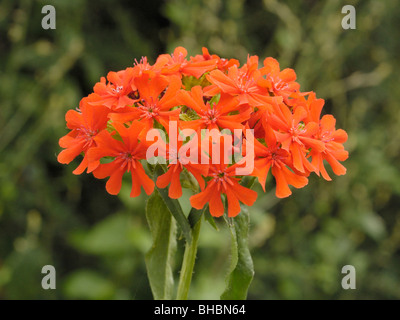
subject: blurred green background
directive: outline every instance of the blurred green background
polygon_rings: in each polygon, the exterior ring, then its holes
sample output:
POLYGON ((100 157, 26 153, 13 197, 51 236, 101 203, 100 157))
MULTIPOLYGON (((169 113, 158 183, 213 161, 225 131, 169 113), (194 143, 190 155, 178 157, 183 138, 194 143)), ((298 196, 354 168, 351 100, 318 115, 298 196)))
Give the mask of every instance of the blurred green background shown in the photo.
MULTIPOLYGON (((315 91, 318 97, 326 100, 325 112, 334 114, 338 125, 350 134, 346 145, 351 157, 344 163, 349 172, 328 182, 313 175, 307 187, 293 192, 290 198, 279 201, 274 195, 274 183, 269 176, 269 188, 250 209, 251 221, 250 241, 256 273, 249 291, 249 299, 400 299, 400 114, 399 109, 400 89, 398 77, 400 70, 400 7, 395 1, 239 0, 98 1, 78 0, 1 0, 0 8, 0 299, 152 299, 143 256, 151 246, 151 239, 144 213, 145 197, 129 199, 129 181, 118 197, 107 195, 104 182, 86 174, 77 177, 71 173, 79 161, 69 166, 57 164, 56 157, 59 152, 58 139, 67 133, 64 117, 67 110, 77 107, 80 99, 90 93, 94 84, 109 71, 117 71, 132 65, 134 60, 147 55, 152 63, 159 53, 172 52, 177 45, 186 46, 191 56, 200 53, 202 45, 223 57, 239 59, 243 64, 248 54, 276 57, 282 66, 295 68, 302 91, 315 91), (43 290, 41 268, 49 263, 57 269, 57 290, 43 290), (341 7, 353 3, 357 13, 357 30, 343 30, 341 7), (56 30, 43 30, 41 7, 50 3, 56 7, 56 30), (349 264, 356 268, 357 290, 343 290, 341 268, 349 264)), ((204 223, 190 299, 217 299, 223 290, 229 255, 230 239, 227 230, 222 227, 217 231, 204 223)), ((183 243, 180 239, 174 272, 178 278, 183 243)), ((183 200, 183 206, 189 208, 187 200, 183 200)))

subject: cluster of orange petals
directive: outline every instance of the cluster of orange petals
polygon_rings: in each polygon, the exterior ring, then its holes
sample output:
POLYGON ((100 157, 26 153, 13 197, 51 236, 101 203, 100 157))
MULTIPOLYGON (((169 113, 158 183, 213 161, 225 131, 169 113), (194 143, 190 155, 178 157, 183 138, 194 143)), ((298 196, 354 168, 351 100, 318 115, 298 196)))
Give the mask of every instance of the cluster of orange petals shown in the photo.
MULTIPOLYGON (((168 133, 171 121, 175 121, 180 131, 189 128, 199 132, 203 129, 231 130, 242 129, 244 144, 254 141, 251 146, 254 151, 254 167, 249 175, 256 177, 264 190, 268 173, 274 176, 276 183, 276 196, 282 198, 291 195, 290 185, 296 188, 303 188, 308 182, 308 177, 312 171, 327 180, 331 180, 324 166, 325 159, 336 175, 344 175, 347 169, 339 162, 347 159, 349 153, 342 147, 348 136, 344 130, 335 128, 335 118, 331 115, 320 115, 325 100, 316 98, 315 92, 301 92, 293 69, 280 70, 279 62, 272 58, 266 58, 260 68, 258 56, 250 56, 242 67, 236 59, 225 59, 210 54, 205 47, 202 54, 188 58, 185 48, 177 47, 173 54, 161 54, 152 66, 145 58, 122 71, 108 73, 107 79, 103 77, 94 87, 94 92, 82 99, 77 110, 69 110, 66 115, 67 128, 71 131, 58 142, 63 149, 58 156, 59 163, 68 164, 78 156, 83 154, 83 159, 73 173, 80 174, 86 170, 98 179, 108 178, 105 189, 114 196, 120 192, 123 175, 127 172, 131 174, 132 182, 131 197, 139 196, 142 188, 149 195, 154 191, 155 185, 159 188, 169 187, 169 196, 176 199, 182 196, 181 175, 183 171, 193 176, 200 191, 189 199, 193 208, 202 209, 208 202, 210 213, 214 216, 221 216, 225 212, 222 195, 226 195, 228 216, 236 216, 240 211, 240 202, 251 206, 257 198, 256 192, 240 184, 243 176, 237 176, 235 169, 244 163, 232 163, 222 160, 217 163, 198 163, 177 160, 168 164, 166 172, 153 181, 142 166, 146 161, 146 152, 153 142, 146 142, 146 133, 153 128, 160 128, 168 133), (252 129, 253 139, 248 139, 245 128, 252 129)), ((167 146, 166 154, 181 152, 167 146)), ((213 152, 206 155, 212 160, 213 152)), ((185 145, 185 141, 180 141, 179 146, 185 145)), ((206 156, 200 151, 199 157, 206 156)))

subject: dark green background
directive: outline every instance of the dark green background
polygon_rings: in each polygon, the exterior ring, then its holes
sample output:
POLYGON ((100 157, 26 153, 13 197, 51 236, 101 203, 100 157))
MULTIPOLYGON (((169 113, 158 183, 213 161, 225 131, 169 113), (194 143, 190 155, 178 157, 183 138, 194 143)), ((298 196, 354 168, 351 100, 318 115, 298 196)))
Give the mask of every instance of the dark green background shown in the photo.
MULTIPOLYGON (((334 114, 338 125, 350 134, 346 147, 351 156, 345 163, 349 173, 328 182, 312 174, 308 187, 294 191, 290 198, 279 200, 274 196, 274 181, 269 177, 267 194, 261 192, 255 205, 250 208, 251 220, 250 242, 255 266, 255 277, 249 291, 249 299, 400 299, 400 176, 399 171, 400 121, 399 50, 400 8, 395 1, 335 1, 219 0, 171 1, 1 0, 0 5, 0 299, 152 299, 145 270, 144 255, 152 243, 144 213, 145 197, 129 199, 129 180, 118 197, 107 195, 104 182, 86 174, 77 177, 71 173, 79 162, 66 166, 57 163, 58 139, 67 133, 64 117, 66 111, 77 107, 80 99, 91 92, 93 85, 108 72, 124 69, 143 56, 148 56, 151 62, 161 53, 170 52, 178 45, 186 46, 191 56, 200 53, 202 45, 223 57, 239 59, 243 64, 248 54, 276 57, 283 67, 294 67, 303 91, 315 91, 318 97, 326 100, 325 112, 334 114), (47 264, 54 265, 57 271, 57 290, 41 289, 41 267, 47 264), (341 7, 352 3, 357 11, 357 30, 343 30, 341 7), (41 7, 50 3, 56 7, 56 30, 42 30, 41 7), (341 268, 349 264, 356 268, 357 290, 343 290, 341 268)), ((204 223, 190 299, 215 299, 222 293, 229 260, 230 237, 225 227, 221 227, 219 233, 204 223)), ((175 273, 177 278, 184 240, 179 240, 175 273)), ((188 210, 188 194, 181 204, 188 210)))

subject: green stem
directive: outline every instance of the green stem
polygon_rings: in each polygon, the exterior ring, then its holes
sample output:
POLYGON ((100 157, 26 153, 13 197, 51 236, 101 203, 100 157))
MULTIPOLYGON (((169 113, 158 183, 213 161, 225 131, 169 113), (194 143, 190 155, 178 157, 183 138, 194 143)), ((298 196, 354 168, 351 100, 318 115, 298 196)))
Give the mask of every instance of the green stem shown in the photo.
POLYGON ((190 286, 194 267, 195 263, 198 243, 201 225, 201 217, 194 226, 192 230, 192 239, 191 243, 186 242, 185 250, 181 269, 180 276, 177 293, 177 300, 187 300, 190 286))

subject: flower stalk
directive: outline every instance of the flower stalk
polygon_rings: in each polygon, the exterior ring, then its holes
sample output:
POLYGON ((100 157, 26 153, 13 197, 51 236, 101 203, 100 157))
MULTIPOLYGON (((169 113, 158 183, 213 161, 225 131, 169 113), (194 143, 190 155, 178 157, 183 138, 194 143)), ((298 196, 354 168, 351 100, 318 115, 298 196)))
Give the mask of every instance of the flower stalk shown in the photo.
POLYGON ((192 240, 190 243, 186 241, 185 250, 181 269, 180 276, 177 293, 176 300, 187 300, 190 286, 194 269, 197 251, 198 243, 202 221, 201 217, 194 226, 192 230, 192 240))

